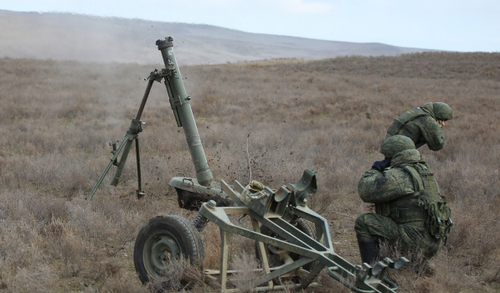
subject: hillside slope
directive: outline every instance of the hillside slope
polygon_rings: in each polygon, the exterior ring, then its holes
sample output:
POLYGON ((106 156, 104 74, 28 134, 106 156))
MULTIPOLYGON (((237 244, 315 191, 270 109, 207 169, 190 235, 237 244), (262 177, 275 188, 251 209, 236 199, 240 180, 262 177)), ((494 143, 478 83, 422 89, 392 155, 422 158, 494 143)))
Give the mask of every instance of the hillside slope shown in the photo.
POLYGON ((205 64, 216 64, 232 62, 290 58, 314 60, 348 55, 377 56, 384 55, 389 56, 407 53, 429 51, 425 49, 405 48, 376 43, 356 43, 318 40, 293 37, 250 33, 208 25, 149 21, 136 19, 108 18, 62 13, 31 13, 0 10, 0 57, 87 61, 96 62, 118 62, 157 63, 158 56, 149 52, 155 47, 154 40, 172 36, 177 47, 181 47, 177 59, 184 65, 205 64))

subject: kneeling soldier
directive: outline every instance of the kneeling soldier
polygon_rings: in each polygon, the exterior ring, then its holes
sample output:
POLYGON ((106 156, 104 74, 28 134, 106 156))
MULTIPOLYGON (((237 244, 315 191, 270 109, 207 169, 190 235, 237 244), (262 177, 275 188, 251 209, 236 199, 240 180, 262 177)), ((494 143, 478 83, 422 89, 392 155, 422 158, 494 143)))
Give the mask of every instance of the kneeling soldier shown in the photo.
POLYGON ((384 161, 377 161, 373 164, 372 169, 365 172, 358 184, 358 193, 363 201, 375 204, 376 213, 368 213, 360 215, 355 221, 355 229, 361 256, 363 262, 370 263, 378 259, 380 241, 386 241, 391 244, 401 243, 404 249, 415 250, 422 249, 427 257, 432 257, 439 249, 443 240, 447 237, 452 223, 450 218, 451 212, 439 190, 438 185, 426 162, 422 160, 420 154, 410 138, 400 135, 387 137, 381 147, 381 152, 385 157, 384 161))

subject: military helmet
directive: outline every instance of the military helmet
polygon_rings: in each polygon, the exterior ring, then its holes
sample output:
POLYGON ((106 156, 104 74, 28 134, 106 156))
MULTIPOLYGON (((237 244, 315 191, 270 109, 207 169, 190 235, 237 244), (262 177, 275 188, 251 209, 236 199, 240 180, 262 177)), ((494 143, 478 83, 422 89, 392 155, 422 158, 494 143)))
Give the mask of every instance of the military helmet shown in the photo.
POLYGON ((416 149, 414 143, 409 137, 401 135, 394 135, 385 139, 381 146, 381 153, 387 158, 391 158, 398 153, 404 150, 411 149, 416 149))
POLYGON ((451 107, 447 104, 442 102, 436 102, 434 103, 433 104, 433 109, 436 119, 441 120, 447 121, 452 119, 452 111, 451 107))

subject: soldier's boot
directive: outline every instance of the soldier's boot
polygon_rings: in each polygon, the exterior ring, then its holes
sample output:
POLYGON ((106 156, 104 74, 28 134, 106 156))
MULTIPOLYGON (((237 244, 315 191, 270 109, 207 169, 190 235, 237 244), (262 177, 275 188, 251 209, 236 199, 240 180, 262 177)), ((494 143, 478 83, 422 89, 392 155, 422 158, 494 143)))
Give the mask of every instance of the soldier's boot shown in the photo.
POLYGON ((377 241, 364 241, 358 240, 358 244, 362 261, 364 263, 372 264, 379 259, 379 245, 377 241))

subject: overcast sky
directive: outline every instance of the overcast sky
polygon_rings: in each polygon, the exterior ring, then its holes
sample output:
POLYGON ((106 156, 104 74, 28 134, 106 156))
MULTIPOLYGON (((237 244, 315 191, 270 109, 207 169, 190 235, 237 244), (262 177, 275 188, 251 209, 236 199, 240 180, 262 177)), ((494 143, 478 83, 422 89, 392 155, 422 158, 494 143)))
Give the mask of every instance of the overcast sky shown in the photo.
POLYGON ((326 40, 353 42, 375 42, 404 47, 444 50, 467 52, 473 51, 500 52, 500 0, 325 0, 94 0, 0 0, 0 9, 15 11, 58 12, 140 19, 167 22, 176 22, 213 25, 253 33, 260 33, 301 37, 326 40))

